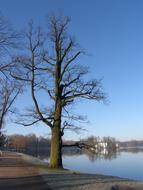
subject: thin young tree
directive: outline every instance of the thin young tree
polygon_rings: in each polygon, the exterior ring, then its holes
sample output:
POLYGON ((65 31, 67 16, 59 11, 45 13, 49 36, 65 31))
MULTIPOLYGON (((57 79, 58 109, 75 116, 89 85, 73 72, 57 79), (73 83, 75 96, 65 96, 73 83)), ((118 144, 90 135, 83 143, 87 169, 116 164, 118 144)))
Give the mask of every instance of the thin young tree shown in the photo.
POLYGON ((48 24, 49 22, 48 29, 49 30, 48 35, 44 36, 40 28, 35 31, 32 23, 29 24, 29 28, 25 36, 25 43, 27 47, 25 51, 24 55, 16 57, 14 61, 17 66, 17 71, 12 72, 11 75, 15 78, 26 82, 30 85, 32 98, 34 103, 34 109, 30 108, 25 116, 32 116, 32 120, 28 118, 29 119, 29 123, 20 122, 18 122, 24 125, 29 126, 35 124, 41 121, 48 126, 51 130, 51 141, 50 164, 50 168, 63 168, 62 159, 62 137, 64 134, 64 130, 67 126, 71 127, 72 125, 68 123, 68 119, 65 123, 65 118, 76 119, 76 120, 81 119, 81 117, 75 116, 69 114, 69 108, 76 100, 81 99, 95 100, 96 101, 104 100, 105 96, 100 85, 100 81, 95 79, 87 80, 89 77, 85 76, 88 74, 87 65, 85 67, 79 63, 79 57, 83 53, 75 41, 74 38, 69 35, 67 31, 68 24, 70 20, 68 17, 60 16, 55 16, 53 15, 49 17, 48 24), (43 96, 44 104, 49 103, 46 107, 41 106, 39 95, 38 97, 36 93, 41 93, 43 96), (46 94, 42 94, 45 90, 46 94), (52 108, 51 105, 51 101, 52 103, 52 108))

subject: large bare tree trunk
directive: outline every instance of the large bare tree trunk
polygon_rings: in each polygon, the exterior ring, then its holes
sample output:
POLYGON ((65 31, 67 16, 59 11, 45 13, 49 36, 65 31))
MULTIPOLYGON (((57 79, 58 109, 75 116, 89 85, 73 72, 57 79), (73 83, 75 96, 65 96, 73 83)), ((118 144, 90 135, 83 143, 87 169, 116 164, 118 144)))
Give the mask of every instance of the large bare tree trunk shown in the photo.
POLYGON ((50 161, 50 167, 53 168, 63 168, 62 161, 62 143, 61 126, 61 103, 59 100, 56 105, 55 114, 55 119, 52 130, 51 146, 50 161))
POLYGON ((53 128, 52 131, 51 147, 50 160, 50 167, 53 168, 63 168, 62 161, 62 142, 60 133, 59 126, 58 128, 57 126, 53 128))

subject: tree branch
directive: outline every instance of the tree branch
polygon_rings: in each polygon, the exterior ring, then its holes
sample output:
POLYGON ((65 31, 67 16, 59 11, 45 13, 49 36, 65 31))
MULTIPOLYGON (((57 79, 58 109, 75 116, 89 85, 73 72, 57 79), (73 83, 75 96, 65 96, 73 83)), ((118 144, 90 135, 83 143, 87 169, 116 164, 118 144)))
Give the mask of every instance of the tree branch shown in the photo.
POLYGON ((62 70, 60 81, 61 81, 63 77, 65 72, 66 72, 66 70, 70 64, 71 63, 82 53, 80 51, 78 52, 69 60, 68 60, 64 66, 63 71, 62 70))
POLYGON ((32 73, 31 88, 32 98, 34 102, 36 110, 41 120, 47 125, 51 128, 52 128, 52 126, 50 122, 45 118, 43 116, 41 112, 40 113, 40 109, 37 101, 35 95, 35 90, 34 86, 35 80, 35 76, 34 61, 34 53, 32 57, 33 58, 32 61, 32 73))

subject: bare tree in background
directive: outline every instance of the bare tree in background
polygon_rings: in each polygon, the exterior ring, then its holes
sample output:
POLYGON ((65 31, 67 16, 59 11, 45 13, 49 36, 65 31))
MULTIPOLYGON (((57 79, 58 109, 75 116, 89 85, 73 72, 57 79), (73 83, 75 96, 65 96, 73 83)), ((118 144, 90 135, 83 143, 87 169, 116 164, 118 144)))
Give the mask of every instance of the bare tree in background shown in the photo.
POLYGON ((70 120, 76 120, 81 119, 81 117, 72 115, 70 114, 70 110, 68 109, 76 100, 81 99, 86 99, 93 100, 97 101, 104 100, 105 97, 103 93, 100 85, 100 81, 95 79, 91 80, 87 80, 86 74, 88 73, 87 67, 79 64, 79 56, 83 53, 75 42, 75 41, 67 32, 67 28, 69 21, 70 21, 68 17, 58 16, 51 16, 49 19, 49 28, 48 39, 44 37, 43 33, 42 33, 40 27, 35 31, 32 23, 29 24, 29 29, 26 33, 26 44, 27 48, 24 55, 17 57, 14 61, 17 66, 17 71, 10 73, 15 78, 26 82, 30 85, 32 98, 34 103, 34 109, 30 108, 25 116, 32 116, 28 123, 24 123, 25 120, 18 123, 20 123, 26 126, 29 126, 41 121, 48 126, 51 130, 51 142, 50 165, 51 168, 56 168, 63 167, 62 162, 62 137, 64 134, 64 129, 68 127, 72 128, 72 123, 67 122, 70 120), (41 105, 39 96, 36 94, 43 93, 43 90, 46 94, 43 95, 44 103, 45 107, 41 105))
POLYGON ((10 77, 9 73, 12 66, 12 57, 14 53, 14 49, 18 47, 20 42, 18 42, 20 36, 17 32, 13 30, 8 20, 3 17, 1 13, 0 16, 0 138, 1 146, 3 143, 4 136, 2 133, 2 129, 6 120, 6 117, 11 110, 12 108, 12 106, 17 96, 21 90, 20 91, 21 88, 14 79, 10 78, 10 77))
POLYGON ((0 79, 0 98, 1 96, 0 101, 0 133, 2 129, 3 128, 5 123, 6 117, 7 116, 9 112, 13 112, 13 107, 12 107, 14 102, 16 99, 18 95, 21 91, 21 86, 20 86, 18 82, 18 84, 13 80, 10 81, 5 79, 0 79))
POLYGON ((11 59, 13 55, 13 49, 17 48, 19 45, 19 40, 20 34, 19 36, 18 32, 14 31, 11 26, 9 22, 6 18, 5 19, 1 13, 0 15, 0 78, 4 76, 6 76, 6 74, 12 65, 12 63, 11 59))

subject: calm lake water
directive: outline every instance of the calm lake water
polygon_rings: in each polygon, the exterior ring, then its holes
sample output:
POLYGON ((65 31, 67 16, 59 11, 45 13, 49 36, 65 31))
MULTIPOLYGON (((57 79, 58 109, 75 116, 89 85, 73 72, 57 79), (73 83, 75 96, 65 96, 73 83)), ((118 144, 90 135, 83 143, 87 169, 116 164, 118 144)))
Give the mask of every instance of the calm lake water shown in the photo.
MULTIPOLYGON (((86 154, 68 155, 64 155, 63 158, 63 164, 65 168, 82 172, 95 174, 99 174, 117 176, 132 179, 143 180, 143 149, 139 150, 135 149, 131 151, 127 150, 125 151, 121 151, 115 154, 109 155, 104 155, 99 156, 92 154, 86 154)), ((45 162, 49 161, 47 158, 43 159, 45 162)))
POLYGON ((87 155, 85 154, 69 156, 63 156, 63 161, 64 167, 69 169, 76 170, 87 173, 97 174, 101 174, 117 176, 126 178, 143 180, 143 150, 141 151, 131 151, 133 152, 124 151, 120 152, 115 155, 109 156, 105 156, 107 157, 102 156, 98 157, 94 155, 87 155))
POLYGON ((82 155, 68 156, 64 156, 63 159, 64 167, 69 169, 76 170, 83 172, 97 174, 101 174, 117 176, 126 178, 137 179, 143 180, 143 152, 139 152, 141 151, 133 153, 134 152, 121 152, 119 153, 115 156, 110 159, 102 157, 98 158, 91 158, 87 155, 82 155))

